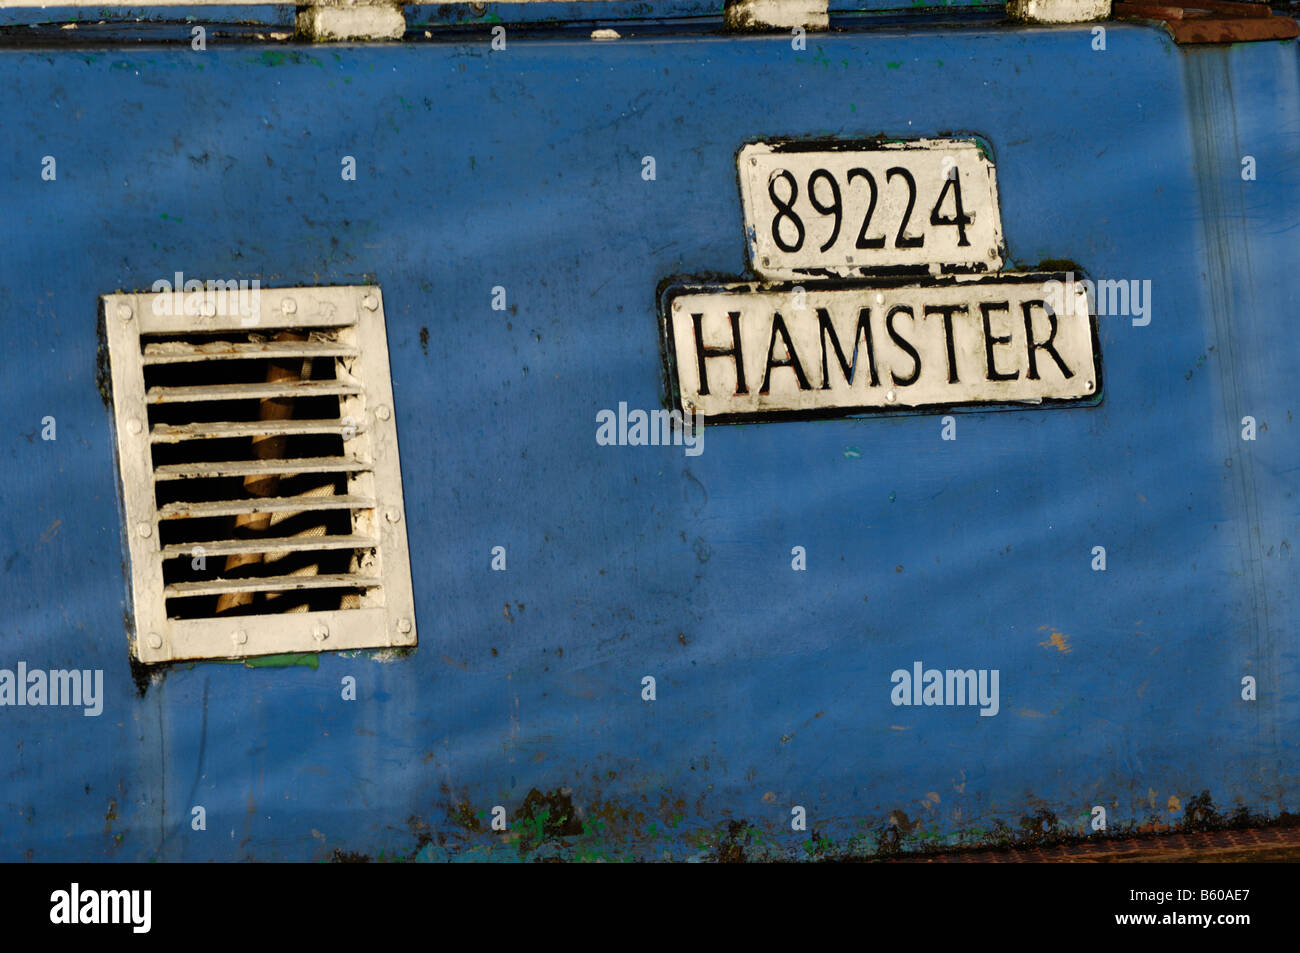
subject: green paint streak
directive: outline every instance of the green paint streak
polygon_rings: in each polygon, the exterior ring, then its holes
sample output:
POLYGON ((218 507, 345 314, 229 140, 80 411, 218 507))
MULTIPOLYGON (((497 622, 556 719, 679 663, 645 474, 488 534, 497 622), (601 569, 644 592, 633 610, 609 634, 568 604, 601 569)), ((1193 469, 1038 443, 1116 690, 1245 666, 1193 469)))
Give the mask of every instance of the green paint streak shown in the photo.
POLYGON ((888 68, 893 69, 899 69, 902 65, 902 61, 888 61, 886 64, 888 68))
POLYGON ((259 657, 242 660, 245 666, 251 668, 269 667, 273 668, 302 666, 309 667, 315 671, 318 667, 318 655, 314 653, 286 653, 259 657))
POLYGON ((321 61, 314 57, 296 52, 286 52, 275 50, 265 50, 257 57, 248 58, 246 62, 258 63, 270 67, 276 67, 291 63, 295 65, 308 64, 323 68, 321 61))
POLYGON ((183 219, 177 217, 173 217, 163 212, 160 216, 162 220, 175 222, 179 224, 183 223, 183 219))
POLYGON ((810 63, 819 64, 826 67, 830 65, 830 58, 822 51, 820 47, 816 47, 816 54, 808 57, 801 56, 795 57, 795 61, 801 63, 810 63))

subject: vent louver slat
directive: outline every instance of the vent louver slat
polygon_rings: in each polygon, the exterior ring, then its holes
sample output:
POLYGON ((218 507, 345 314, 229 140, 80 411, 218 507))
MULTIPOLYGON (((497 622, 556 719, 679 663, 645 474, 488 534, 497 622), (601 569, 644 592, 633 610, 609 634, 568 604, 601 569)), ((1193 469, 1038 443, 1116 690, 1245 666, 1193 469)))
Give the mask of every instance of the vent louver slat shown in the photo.
POLYGON ((177 314, 145 295, 107 295, 105 307, 124 494, 130 540, 137 655, 145 661, 340 648, 415 644, 413 610, 382 306, 377 288, 278 289, 251 328, 246 313, 177 314))
MULTIPOLYGON (((219 556, 248 553, 270 553, 308 551, 320 549, 365 549, 377 547, 380 541, 372 537, 349 535, 334 536, 298 537, 272 537, 244 540, 214 540, 198 544, 206 556, 219 556)), ((193 558, 195 544, 170 544, 162 549, 164 558, 193 558)))
POLYGON ((356 385, 333 381, 297 381, 273 383, 228 384, 186 387, 152 387, 147 392, 148 403, 173 403, 272 398, 297 399, 315 396, 345 396, 358 395, 363 391, 356 385))
POLYGON ((199 422, 177 425, 159 424, 152 427, 150 439, 156 443, 174 443, 188 440, 239 437, 290 436, 297 435, 331 435, 340 436, 353 431, 359 432, 363 428, 337 420, 266 420, 262 421, 227 421, 199 422))
POLYGON ((234 593, 244 593, 248 594, 315 589, 364 588, 379 587, 380 579, 341 574, 332 575, 267 577, 248 579, 218 579, 202 582, 170 584, 166 590, 166 595, 172 597, 216 595, 234 593))
POLYGON ((335 457, 204 462, 187 464, 172 464, 158 466, 155 471, 155 479, 163 480, 262 475, 279 475, 334 472, 343 473, 356 473, 372 470, 371 465, 355 458, 335 457))
POLYGON ((288 513, 299 513, 339 509, 372 509, 376 503, 369 498, 341 495, 313 497, 253 498, 245 500, 229 500, 169 503, 159 509, 159 519, 166 520, 257 514, 288 513))
POLYGON ((217 360, 244 360, 261 357, 272 358, 355 357, 358 353, 356 348, 327 342, 217 342, 202 344, 192 344, 176 341, 146 344, 143 351, 143 363, 147 365, 202 362, 217 360))

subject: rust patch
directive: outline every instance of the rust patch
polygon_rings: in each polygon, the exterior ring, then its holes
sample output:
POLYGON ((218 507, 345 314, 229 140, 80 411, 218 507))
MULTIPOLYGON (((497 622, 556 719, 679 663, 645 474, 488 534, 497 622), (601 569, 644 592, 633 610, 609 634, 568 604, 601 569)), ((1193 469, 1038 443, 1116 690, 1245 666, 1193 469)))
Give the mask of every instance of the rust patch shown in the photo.
POLYGON ((469 831, 478 832, 482 829, 479 818, 475 814, 470 804, 463 800, 458 803, 452 816, 455 823, 469 831))
POLYGON ((729 822, 726 834, 720 839, 715 850, 714 859, 720 863, 742 863, 747 861, 746 848, 751 840, 752 832, 747 822, 743 819, 729 822))
POLYGON ((1200 0, 1195 5, 1177 6, 1145 2, 1117 2, 1112 6, 1116 19, 1143 19, 1161 22, 1177 44, 1208 44, 1290 39, 1300 36, 1300 25, 1292 18, 1274 15, 1267 5, 1256 3, 1230 2, 1226 0, 1200 0))
POLYGON ((519 835, 519 850, 523 853, 535 848, 543 842, 555 839, 580 835, 585 831, 573 804, 570 794, 562 790, 543 793, 534 788, 528 792, 523 804, 515 814, 511 826, 519 835))
POLYGON ((1052 627, 1044 626, 1040 626, 1039 631, 1050 630, 1050 636, 1037 644, 1041 647, 1050 648, 1055 648, 1060 652, 1064 654, 1068 654, 1073 650, 1069 643, 1069 636, 1052 627))
POLYGON ((1058 831, 1058 820, 1055 814, 1045 808, 1041 808, 1033 814, 1021 819, 1022 829, 1020 835, 1016 840, 1020 843, 1027 846, 1039 846, 1045 844, 1058 843, 1065 839, 1058 831))
MULTIPOLYGON (((1183 828, 1193 831, 1207 831, 1222 827, 1225 823, 1212 803, 1208 790, 1203 790, 1200 795, 1188 798, 1184 813, 1183 828)), ((1237 813, 1245 823, 1249 824, 1248 812, 1243 809, 1237 813)), ((1176 799, 1171 797, 1171 810, 1176 799)))
POLYGON ((895 809, 889 813, 889 825, 897 831, 901 831, 904 833, 911 833, 918 825, 920 821, 911 821, 906 813, 901 810, 895 809))
POLYGON ((594 801, 589 812, 592 819, 603 823, 606 831, 631 828, 644 829, 647 824, 647 818, 643 812, 622 806, 613 801, 594 801))

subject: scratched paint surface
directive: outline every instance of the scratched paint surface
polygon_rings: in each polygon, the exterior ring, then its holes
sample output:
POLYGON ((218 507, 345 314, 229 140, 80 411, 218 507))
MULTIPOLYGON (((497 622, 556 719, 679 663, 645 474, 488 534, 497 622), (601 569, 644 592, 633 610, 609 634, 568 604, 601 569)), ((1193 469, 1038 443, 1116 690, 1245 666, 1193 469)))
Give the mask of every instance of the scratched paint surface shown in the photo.
POLYGON ((347 48, 114 49, 1 53, 0 240, 0 405, 9 424, 0 525, 5 666, 103 668, 107 698, 100 718, 60 708, 0 708, 0 859, 324 859, 339 851, 388 858, 799 856, 1085 832, 1091 806, 1106 805, 1113 830, 1181 824, 1195 817, 1297 810, 1296 434, 1294 252, 1300 192, 1300 82, 1293 43, 1179 51, 1155 28, 1113 24, 1105 53, 1091 51, 1089 29, 1018 30, 1001 26, 823 35, 795 54, 787 38, 517 39, 496 55, 483 42, 347 48), (267 666, 209 663, 174 667, 139 696, 128 667, 114 449, 95 377, 97 295, 148 286, 180 269, 191 277, 258 278, 265 286, 379 281, 384 291, 421 640, 409 658, 324 655, 267 666), (670 274, 744 275, 735 150, 760 137, 933 136, 968 129, 993 143, 1010 262, 1073 259, 1095 277, 1152 281, 1151 325, 1099 319, 1107 392, 1097 408, 959 415, 956 442, 941 442, 939 416, 916 416, 709 428, 700 457, 672 448, 596 446, 597 410, 661 406, 663 385, 654 291, 670 274), (931 667, 1000 669, 1001 711, 891 706, 889 673, 919 660, 931 667), (488 831, 492 805, 508 809, 511 834, 488 831), (1242 675, 1259 679, 1258 701, 1240 700, 1242 675), (508 547, 508 571, 489 571, 495 545, 508 547), (58 158, 57 182, 39 179, 44 154, 58 158), (1257 442, 1239 439, 1243 415, 1260 422, 1257 442), (808 831, 790 831, 791 806, 807 809, 808 831), (357 677, 358 701, 340 700, 342 676, 357 677), (58 441, 39 439, 43 415, 57 418, 58 441), (657 677, 657 701, 640 700, 642 676, 657 677), (808 571, 791 571, 791 547, 806 547, 808 571), (357 181, 340 180, 343 155, 357 157, 357 181), (507 288, 509 311, 489 309, 495 285, 507 288), (1107 572, 1089 569, 1095 545, 1107 548, 1107 572), (191 831, 192 806, 206 808, 207 831, 191 831), (656 157, 657 180, 641 180, 642 156, 656 157), (1238 175, 1245 154, 1256 157, 1256 181, 1238 175))

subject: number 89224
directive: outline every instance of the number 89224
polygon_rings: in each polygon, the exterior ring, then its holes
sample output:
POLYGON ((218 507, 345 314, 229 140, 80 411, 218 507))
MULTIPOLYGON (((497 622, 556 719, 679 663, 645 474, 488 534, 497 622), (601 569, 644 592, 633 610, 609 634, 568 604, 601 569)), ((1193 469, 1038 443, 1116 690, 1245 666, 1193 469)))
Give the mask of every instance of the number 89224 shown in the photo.
POLYGON ((763 277, 796 279, 805 275, 852 275, 890 272, 982 272, 999 270, 1002 263, 1002 241, 993 165, 977 142, 964 140, 922 140, 900 143, 836 144, 834 148, 814 148, 802 143, 749 145, 738 156, 747 233, 754 270, 763 277))

